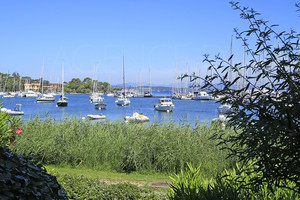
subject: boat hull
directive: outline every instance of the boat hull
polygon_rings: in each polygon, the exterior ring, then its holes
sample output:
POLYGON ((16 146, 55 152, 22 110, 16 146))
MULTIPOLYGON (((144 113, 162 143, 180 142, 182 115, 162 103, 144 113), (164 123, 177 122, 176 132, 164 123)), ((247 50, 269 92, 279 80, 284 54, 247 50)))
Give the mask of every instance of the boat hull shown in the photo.
POLYGON ((92 120, 96 120, 99 119, 97 120, 102 119, 106 119, 106 116, 104 115, 94 115, 91 114, 87 115, 88 119, 92 120))
POLYGON ((95 105, 95 109, 97 109, 101 110, 106 109, 106 107, 107 105, 103 103, 98 103, 96 104, 95 105))
POLYGON ((37 103, 48 103, 55 102, 55 99, 37 99, 37 101, 36 99, 37 103))
POLYGON ((66 101, 58 101, 57 104, 58 107, 66 107, 68 104, 68 102, 66 101))
POLYGON ((155 110, 165 112, 169 112, 173 111, 174 106, 169 105, 171 106, 169 106, 155 105, 155 110))

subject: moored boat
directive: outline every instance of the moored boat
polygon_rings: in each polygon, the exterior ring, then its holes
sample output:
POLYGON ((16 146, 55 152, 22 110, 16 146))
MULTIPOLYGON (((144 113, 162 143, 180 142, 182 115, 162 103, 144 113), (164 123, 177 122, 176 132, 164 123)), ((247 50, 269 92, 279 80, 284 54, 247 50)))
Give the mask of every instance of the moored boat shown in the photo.
POLYGON ((97 115, 89 114, 87 115, 88 119, 94 120, 101 119, 106 119, 106 116, 102 114, 97 115))
POLYGON ((50 94, 40 94, 36 99, 37 103, 48 103, 53 102, 55 101, 55 97, 50 94))
POLYGON ((42 73, 41 79, 42 93, 36 97, 37 104, 38 103, 48 103, 53 102, 55 101, 55 97, 53 95, 49 94, 44 94, 43 89, 43 81, 44 83, 43 79, 44 63, 44 56, 43 58, 42 73))
POLYGON ((147 122, 149 121, 149 117, 148 117, 145 115, 141 113, 140 114, 136 112, 134 112, 132 116, 125 116, 124 118, 126 123, 127 122, 147 122))
POLYGON ((117 105, 122 106, 127 106, 131 103, 130 99, 129 99, 125 96, 120 96, 120 98, 119 96, 115 102, 117 105))
POLYGON ((57 102, 57 106, 60 107, 66 107, 68 104, 67 98, 64 96, 64 59, 62 62, 62 89, 60 98, 57 102))
POLYGON ((95 109, 97 109, 101 110, 106 109, 107 104, 101 103, 96 103, 95 105, 95 109))
POLYGON ((15 110, 7 109, 5 110, 6 114, 11 115, 24 115, 24 111, 21 110, 21 106, 23 105, 19 104, 16 104, 15 108, 13 109, 15 110))
POLYGON ((197 91, 199 92, 194 92, 194 95, 193 100, 214 100, 214 98, 209 94, 205 91, 197 91))
POLYGON ((171 112, 175 107, 171 99, 169 98, 160 98, 158 103, 154 106, 155 108, 155 110, 160 111, 171 112))

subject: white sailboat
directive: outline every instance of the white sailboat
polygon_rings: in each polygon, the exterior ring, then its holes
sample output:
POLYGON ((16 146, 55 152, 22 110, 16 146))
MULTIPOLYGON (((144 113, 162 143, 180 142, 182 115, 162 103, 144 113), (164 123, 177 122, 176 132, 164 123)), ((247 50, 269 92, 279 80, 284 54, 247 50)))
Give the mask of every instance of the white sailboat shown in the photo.
POLYGON ((96 76, 95 74, 97 74, 97 65, 96 68, 94 63, 94 75, 92 82, 92 95, 90 97, 90 102, 93 103, 100 103, 104 101, 104 99, 105 98, 101 97, 100 93, 97 92, 97 81, 99 80, 96 80, 96 76))
POLYGON ((62 87, 60 99, 57 101, 57 106, 60 107, 66 107, 68 104, 68 102, 64 94, 64 60, 62 60, 62 87))
POLYGON ((151 79, 150 68, 149 71, 149 89, 148 87, 146 91, 144 91, 144 97, 152 97, 151 81, 151 79))
POLYGON ((125 73, 124 58, 124 48, 123 50, 123 93, 120 97, 116 98, 118 99, 114 102, 118 105, 122 106, 126 106, 130 104, 131 103, 129 99, 129 98, 126 97, 125 79, 125 73))
POLYGON ((38 95, 36 99, 37 103, 46 103, 53 102, 55 101, 55 97, 50 94, 44 94, 43 91, 43 80, 44 64, 44 56, 43 59, 42 74, 41 80, 42 88, 42 93, 39 95, 38 95))

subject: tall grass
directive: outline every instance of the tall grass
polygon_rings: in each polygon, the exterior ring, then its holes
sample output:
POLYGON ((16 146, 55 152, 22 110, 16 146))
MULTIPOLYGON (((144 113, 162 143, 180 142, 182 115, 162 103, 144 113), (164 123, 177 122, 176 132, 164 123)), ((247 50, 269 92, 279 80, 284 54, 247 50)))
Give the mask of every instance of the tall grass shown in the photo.
POLYGON ((149 124, 128 124, 121 122, 113 122, 97 123, 93 124, 87 121, 82 121, 75 118, 66 118, 62 121, 57 121, 50 118, 43 120, 37 117, 28 121, 24 126, 22 135, 18 137, 14 144, 14 150, 18 153, 30 156, 34 156, 44 164, 63 165, 79 166, 80 165, 90 168, 102 168, 115 170, 121 172, 128 172, 137 171, 142 173, 154 171, 159 172, 178 172, 188 163, 195 165, 201 165, 205 175, 209 178, 231 166, 234 161, 226 159, 226 152, 221 150, 216 145, 218 142, 210 139, 213 133, 217 130, 222 130, 220 126, 214 125, 210 126, 195 124, 195 126, 187 125, 180 125, 172 123, 162 124, 156 122, 149 124))

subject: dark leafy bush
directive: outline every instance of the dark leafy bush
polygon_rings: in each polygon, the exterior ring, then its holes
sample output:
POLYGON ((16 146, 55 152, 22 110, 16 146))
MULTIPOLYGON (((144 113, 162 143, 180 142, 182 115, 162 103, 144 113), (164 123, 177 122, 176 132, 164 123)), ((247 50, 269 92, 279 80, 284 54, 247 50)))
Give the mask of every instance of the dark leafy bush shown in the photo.
POLYGON ((55 177, 47 173, 41 166, 37 165, 32 161, 28 158, 18 154, 10 150, 6 147, 0 147, 0 199, 4 200, 17 199, 67 199, 66 194, 64 190, 58 183, 55 177))
MULTIPOLYGON (((261 19, 261 15, 253 9, 241 6, 238 2, 231 2, 233 9, 238 10, 241 18, 245 20, 249 25, 249 29, 241 32, 235 29, 237 39, 241 41, 250 59, 248 63, 233 63, 234 54, 230 56, 227 60, 218 55, 213 60, 206 54, 204 60, 209 66, 210 73, 204 79, 205 84, 202 89, 208 90, 215 96, 220 97, 219 103, 231 105, 232 111, 228 116, 229 123, 237 133, 229 136, 222 136, 216 134, 221 140, 222 145, 227 145, 230 155, 239 159, 243 164, 254 163, 255 167, 242 169, 249 174, 253 174, 252 179, 243 185, 247 188, 251 187, 256 188, 267 182, 271 189, 274 185, 278 187, 287 187, 300 193, 300 119, 300 62, 299 47, 300 45, 299 34, 294 31, 279 31, 277 25, 271 25, 266 21, 261 19), (293 187, 289 187, 289 181, 295 183, 293 187), (263 57, 262 61, 259 56, 263 57)), ((201 78, 194 75, 185 75, 181 78, 188 77, 194 80, 201 78)), ((299 8, 299 3, 295 5, 299 8)))

